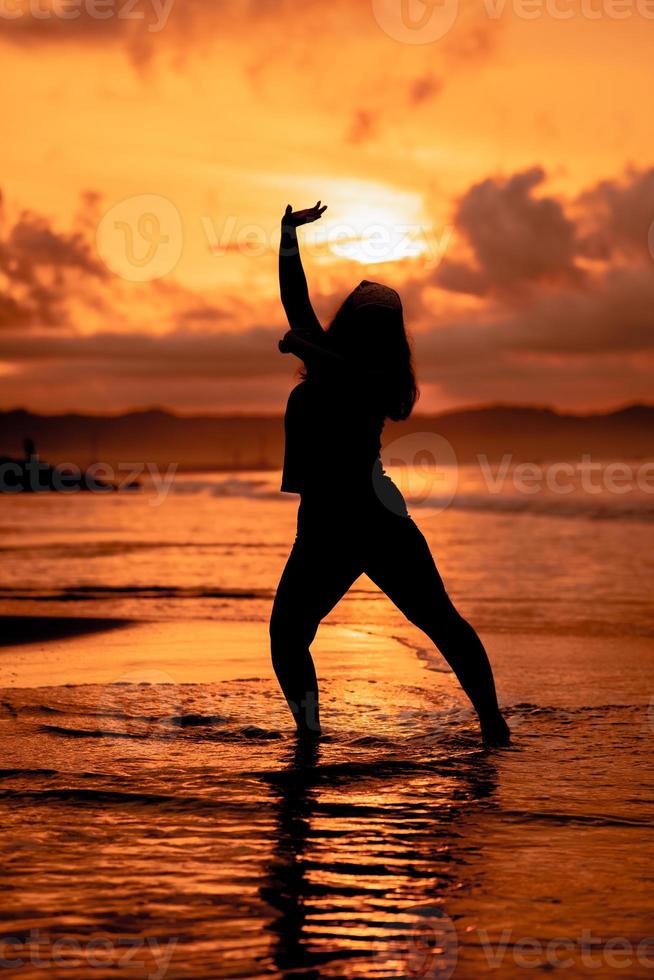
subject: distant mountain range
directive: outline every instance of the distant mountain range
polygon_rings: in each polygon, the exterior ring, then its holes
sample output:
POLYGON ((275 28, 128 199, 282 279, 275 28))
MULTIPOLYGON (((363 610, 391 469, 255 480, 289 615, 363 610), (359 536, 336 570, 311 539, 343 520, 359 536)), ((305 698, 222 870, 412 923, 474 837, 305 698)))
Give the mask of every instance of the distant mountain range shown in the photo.
MULTIPOLYGON (((22 456, 24 440, 32 439, 40 456, 52 463, 71 462, 83 467, 98 460, 113 465, 123 462, 177 463, 180 469, 279 468, 283 450, 283 420, 276 416, 239 416, 233 415, 181 416, 159 409, 132 412, 114 416, 97 416, 74 414, 44 416, 20 409, 0 413, 0 455, 22 456)), ((416 415, 404 423, 386 423, 384 444, 409 433, 436 432, 450 442, 460 462, 474 461, 480 453, 495 461, 510 452, 515 462, 578 458, 585 452, 598 459, 634 459, 654 456, 654 405, 635 404, 609 413, 586 415, 565 414, 546 408, 498 405, 449 412, 437 415, 416 415)))

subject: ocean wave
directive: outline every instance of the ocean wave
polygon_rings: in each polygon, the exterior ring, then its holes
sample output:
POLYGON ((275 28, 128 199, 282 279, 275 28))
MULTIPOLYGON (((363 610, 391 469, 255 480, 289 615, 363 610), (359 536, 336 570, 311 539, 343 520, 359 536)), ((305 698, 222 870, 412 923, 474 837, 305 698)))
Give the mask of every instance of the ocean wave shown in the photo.
POLYGON ((122 596, 143 599, 205 599, 209 598, 243 600, 270 599, 274 597, 275 589, 229 588, 207 588, 164 586, 159 585, 115 586, 100 584, 88 584, 58 589, 35 589, 15 587, 0 587, 0 599, 21 599, 33 601, 67 601, 92 600, 122 596))
POLYGON ((219 549, 222 553, 231 549, 249 551, 275 550, 280 546, 274 541, 258 541, 254 542, 221 540, 209 541, 194 541, 129 541, 125 540, 86 542, 31 542, 0 547, 0 554, 19 554, 22 558, 36 551, 49 559, 61 557, 73 558, 87 558, 120 556, 134 552, 147 552, 157 550, 192 548, 194 552, 201 551, 214 552, 219 549))
POLYGON ((517 516, 522 515, 567 518, 582 518, 590 520, 618 520, 649 521, 654 518, 654 498, 624 500, 608 495, 601 498, 577 496, 571 499, 560 496, 521 497, 512 495, 477 493, 458 493, 454 498, 444 497, 428 497, 424 499, 407 499, 408 506, 418 511, 429 510, 448 510, 517 516))
MULTIPOLYGON (((495 514, 536 515, 595 520, 652 520, 654 516, 654 494, 634 493, 623 495, 604 491, 600 494, 584 493, 577 487, 573 494, 545 492, 522 494, 512 491, 492 492, 479 486, 479 473, 475 479, 468 482, 469 488, 463 487, 453 494, 405 495, 408 506, 418 512, 426 510, 449 510, 495 514), (478 485, 470 487, 470 482, 478 485)), ((269 477, 221 476, 193 479, 178 476, 170 490, 178 495, 204 494, 215 497, 278 500, 285 497, 279 492, 279 473, 269 477)))
POLYGON ((559 825, 572 825, 599 827, 634 827, 651 828, 651 821, 647 819, 641 819, 625 817, 618 815, 586 813, 572 813, 561 811, 538 811, 503 809, 503 816, 509 820, 521 822, 544 822, 559 825))
MULTIPOLYGON (((280 731, 267 729, 253 725, 231 729, 213 727, 216 723, 205 718, 200 721, 198 716, 175 716, 170 718, 141 719, 147 723, 148 727, 141 731, 127 731, 109 727, 95 728, 71 727, 60 725, 41 725, 39 730, 44 733, 76 739, 170 740, 172 728, 193 729, 193 736, 195 740, 224 742, 241 741, 245 742, 278 740, 284 737, 280 731), (201 726, 210 729, 203 732, 197 731, 201 726), (194 718, 192 722, 184 721, 190 717, 194 718)), ((123 720, 132 722, 140 719, 131 716, 124 716, 123 720)))
POLYGON ((173 794, 151 793, 140 791, 131 792, 124 790, 102 789, 86 787, 63 787, 37 790, 14 790, 0 791, 0 800, 8 799, 14 802, 37 803, 61 802, 75 805, 85 803, 89 804, 126 806, 131 805, 141 805, 170 806, 196 811, 200 809, 215 809, 221 806, 221 801, 201 797, 177 796, 173 794))
MULTIPOLYGON (((0 588, 0 599, 50 602, 55 601, 89 601, 114 598, 191 600, 198 599, 257 600, 270 600, 274 598, 276 590, 272 588, 243 588, 231 587, 219 588, 183 587, 154 585, 124 586, 115 586, 98 583, 54 589, 4 586, 0 588)), ((379 593, 370 589, 352 588, 342 601, 349 601, 364 596, 370 599, 379 598, 379 593)))
POLYGON ((34 777, 36 778, 49 777, 53 777, 60 774, 58 770, 50 769, 36 769, 14 768, 2 768, 0 771, 0 778, 34 777))

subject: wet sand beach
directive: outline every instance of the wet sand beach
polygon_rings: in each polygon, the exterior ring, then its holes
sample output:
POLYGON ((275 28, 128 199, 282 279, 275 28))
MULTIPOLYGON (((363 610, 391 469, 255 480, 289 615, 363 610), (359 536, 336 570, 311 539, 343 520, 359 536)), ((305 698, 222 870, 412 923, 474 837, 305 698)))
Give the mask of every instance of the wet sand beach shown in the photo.
MULTIPOLYGON (((651 723, 647 686, 654 670, 654 642, 642 639, 486 636, 515 740, 511 750, 482 751, 473 718, 449 672, 433 670, 407 644, 373 631, 325 624, 314 647, 324 695, 325 736, 316 747, 297 746, 268 661, 265 623, 107 621, 43 617, 30 623, 31 638, 0 653, 3 741, 1 794, 4 834, 6 975, 92 976, 166 977, 432 977, 523 976, 525 969, 565 969, 565 976, 613 976, 622 962, 629 977, 651 976, 654 951, 649 914, 652 878, 651 723)), ((21 619, 4 620, 4 637, 21 632, 21 619)))
POLYGON ((151 495, 72 498, 18 495, 5 501, 0 579, 0 807, 3 829, 2 952, 5 976, 67 978, 280 978, 524 978, 526 971, 575 977, 651 976, 652 950, 654 618, 651 597, 651 498, 518 496, 485 493, 471 475, 459 473, 459 492, 444 510, 438 497, 413 507, 451 595, 485 640, 514 739, 510 750, 483 751, 472 713, 438 651, 363 576, 323 623, 313 646, 320 680, 325 737, 311 749, 299 748, 269 660, 267 623, 275 587, 293 539, 297 506, 278 494, 278 474, 181 475, 164 501, 151 495))

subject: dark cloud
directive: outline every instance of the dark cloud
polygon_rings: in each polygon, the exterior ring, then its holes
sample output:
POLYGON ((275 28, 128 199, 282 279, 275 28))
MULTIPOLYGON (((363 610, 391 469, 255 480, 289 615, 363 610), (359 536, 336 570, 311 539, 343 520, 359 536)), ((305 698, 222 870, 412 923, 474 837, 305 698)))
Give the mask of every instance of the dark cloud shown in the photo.
MULTIPOLYGON (((438 269, 438 285, 449 292, 448 307, 433 315, 433 272, 415 276, 401 287, 409 326, 414 329, 419 380, 450 405, 483 400, 539 401, 576 407, 609 405, 632 398, 651 399, 651 374, 654 358, 651 312, 654 307, 654 261, 646 248, 651 171, 635 172, 599 183, 568 203, 546 194, 536 195, 544 180, 543 171, 535 168, 505 179, 490 178, 471 187, 456 204, 456 226, 463 257, 454 257, 438 269), (590 228, 604 238, 606 260, 587 261, 590 228), (468 296, 465 304, 455 298, 456 293, 468 296)), ((284 386, 298 365, 276 353, 281 327, 259 326, 237 331, 237 324, 254 321, 252 308, 230 306, 230 296, 205 299, 171 281, 148 284, 154 309, 163 309, 172 328, 157 335, 138 329, 79 334, 72 329, 36 329, 52 323, 64 324, 67 295, 89 302, 94 282, 100 295, 106 283, 81 225, 63 233, 32 212, 25 212, 12 224, 5 220, 0 238, 0 268, 7 283, 0 293, 0 320, 7 327, 0 336, 0 359, 12 363, 16 373, 5 376, 5 401, 22 386, 46 386, 60 400, 70 397, 82 408, 108 404, 112 385, 125 406, 157 401, 173 406, 210 404, 212 390, 217 404, 239 405, 263 404, 269 392, 271 410, 280 407, 284 386)), ((119 322, 116 299, 106 313, 104 323, 119 322)), ((335 297, 316 297, 319 308, 335 305, 335 297)))
POLYGON ((606 259, 615 256, 654 258, 649 251, 652 242, 648 240, 654 217, 654 167, 643 171, 629 170, 620 179, 603 180, 578 197, 576 202, 581 226, 585 230, 581 242, 581 249, 587 255, 594 258, 606 259))
POLYGON ((173 377, 179 379, 222 379, 263 376, 278 376, 288 374, 291 360, 297 365, 296 359, 279 354, 277 344, 282 332, 278 328, 254 327, 248 330, 212 332, 178 329, 155 335, 150 333, 106 331, 83 335, 68 333, 33 333, 28 338, 18 332, 0 334, 0 358, 19 364, 59 364, 64 371, 79 363, 106 376, 136 377, 144 379, 155 377, 173 377))
POLYGON ((210 326, 218 322, 226 320, 228 316, 227 312, 216 305, 209 303, 199 303, 180 310, 175 314, 175 322, 181 327, 195 327, 210 326))
POLYGON ((509 303, 514 293, 524 295, 525 288, 571 282, 581 289, 590 288, 583 270, 583 260, 590 259, 606 263, 611 260, 633 265, 645 262, 651 268, 654 236, 654 167, 640 172, 631 168, 621 177, 600 181, 568 203, 549 195, 534 196, 534 191, 542 185, 546 175, 539 166, 505 178, 489 178, 472 186, 458 201, 453 218, 457 233, 471 259, 453 258, 444 260, 436 272, 437 285, 450 291, 480 296, 499 294, 509 303))
POLYGON ((651 311, 654 306, 654 276, 646 266, 618 267, 597 278, 591 288, 576 289, 572 286, 545 288, 533 293, 528 302, 512 305, 498 302, 487 305, 482 312, 449 313, 434 328, 417 334, 422 348, 435 363, 453 365, 472 359, 490 360, 504 354, 523 353, 536 356, 563 357, 574 354, 605 354, 623 352, 654 352, 654 337, 651 327, 651 311))
POLYGON ((12 327, 23 325, 60 325, 67 322, 71 282, 92 278, 106 279, 106 270, 94 256, 92 247, 85 233, 74 229, 68 232, 55 230, 47 219, 31 211, 23 211, 13 224, 3 215, 0 225, 0 327, 12 327))
POLYGON ((483 272, 463 262, 447 259, 442 262, 437 271, 436 280, 439 287, 446 290, 458 293, 480 296, 485 295, 489 289, 489 280, 483 272))
POLYGON ((411 105, 416 106, 420 105, 439 95, 443 88, 443 81, 439 77, 432 73, 428 73, 413 80, 409 89, 409 101, 411 105))
POLYGON ((350 122, 346 135, 346 142, 355 145, 360 144, 369 140, 375 136, 378 125, 378 117, 376 113, 370 110, 364 109, 359 109, 354 114, 350 122))
POLYGON ((477 313, 463 312, 441 316, 433 328, 420 330, 414 337, 421 381, 437 385, 442 395, 455 404, 484 400, 519 400, 577 407, 592 404, 600 407, 631 399, 651 400, 651 373, 654 366, 654 338, 651 327, 651 311, 654 307, 654 276, 649 265, 612 267, 578 288, 573 284, 542 287, 531 292, 528 302, 510 304, 504 300, 488 301, 477 313))
MULTIPOLYGON (((307 70, 306 50, 319 35, 340 43, 344 34, 361 39, 364 35, 385 46, 395 43, 379 25, 370 2, 354 3, 350 0, 332 0, 329 4, 314 0, 232 0, 228 3, 194 0, 63 0, 58 6, 69 13, 64 17, 55 13, 56 4, 41 0, 37 5, 28 0, 12 0, 10 16, 0 17, 0 38, 22 46, 73 43, 122 46, 137 69, 144 69, 162 52, 170 55, 176 68, 183 68, 191 52, 207 51, 217 43, 227 43, 246 34, 253 58, 246 70, 254 85, 271 60, 270 45, 275 49, 275 59, 307 70), (295 60, 301 52, 301 67, 295 60)), ((500 22, 478 17, 469 5, 456 29, 439 42, 451 71, 486 60, 495 51, 500 22)), ((342 45, 338 55, 345 54, 342 45)))
POLYGON ((455 304, 439 315, 431 330, 424 312, 416 336, 416 349, 423 380, 436 386, 443 396, 457 403, 480 399, 525 398, 579 406, 587 403, 604 404, 635 398, 651 398, 651 371, 654 364, 654 334, 650 325, 654 300, 654 260, 647 243, 654 212, 654 170, 626 172, 622 177, 599 182, 568 203, 550 195, 534 196, 546 176, 539 167, 502 179, 490 178, 472 186, 459 200, 454 214, 458 244, 457 254, 441 264, 436 274, 436 285, 449 292, 477 298, 473 307, 455 304))
POLYGON ((467 267, 461 263, 442 262, 436 275, 436 283, 444 288, 473 293, 511 292, 533 283, 579 280, 582 274, 576 263, 577 244, 575 223, 566 216, 561 202, 551 196, 535 196, 533 192, 545 181, 545 172, 538 166, 506 178, 488 178, 474 185, 460 198, 454 216, 456 230, 464 236, 474 258, 474 264, 467 267), (469 283, 473 288, 463 288, 469 283))
POLYGON ((103 275, 103 268, 93 255, 89 244, 80 232, 64 233, 55 231, 46 219, 32 212, 24 211, 9 233, 3 245, 3 252, 14 269, 14 274, 23 275, 28 282, 30 275, 29 269, 34 267, 69 268, 77 268, 93 275, 103 275))

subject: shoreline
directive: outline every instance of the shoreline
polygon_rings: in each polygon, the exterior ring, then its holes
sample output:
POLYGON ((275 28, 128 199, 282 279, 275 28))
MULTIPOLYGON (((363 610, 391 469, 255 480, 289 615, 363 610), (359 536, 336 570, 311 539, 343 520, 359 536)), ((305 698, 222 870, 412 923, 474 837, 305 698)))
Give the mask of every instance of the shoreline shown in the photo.
MULTIPOLYGON (((30 688, 85 684, 138 683, 141 675, 144 683, 213 683, 251 678, 275 680, 269 653, 268 627, 266 622, 199 620, 155 620, 68 616, 0 616, 0 688, 30 688)), ((352 676, 371 675, 378 679, 395 678, 400 659, 406 680, 424 676, 425 667, 411 649, 400 641, 348 626, 324 623, 312 647, 319 673, 325 676, 347 672, 352 676)))
MULTIPOLYGON (((266 621, 195 619, 150 620, 109 617, 0 615, 0 688, 32 688, 90 684, 142 683, 149 684, 216 684, 239 680, 262 680, 278 689, 269 654, 268 626, 266 621)), ((593 636, 480 632, 492 664, 502 707, 540 705, 543 691, 547 691, 547 705, 559 708, 589 708, 610 703, 640 705, 654 717, 654 700, 649 693, 654 661, 654 638, 638 636, 593 636), (594 673, 588 674, 588 664, 594 664, 594 673)), ((321 685, 331 679, 394 683, 401 674, 404 683, 444 692, 469 707, 452 671, 424 635, 412 626, 405 636, 393 636, 360 624, 346 625, 323 622, 311 647, 321 685)))

